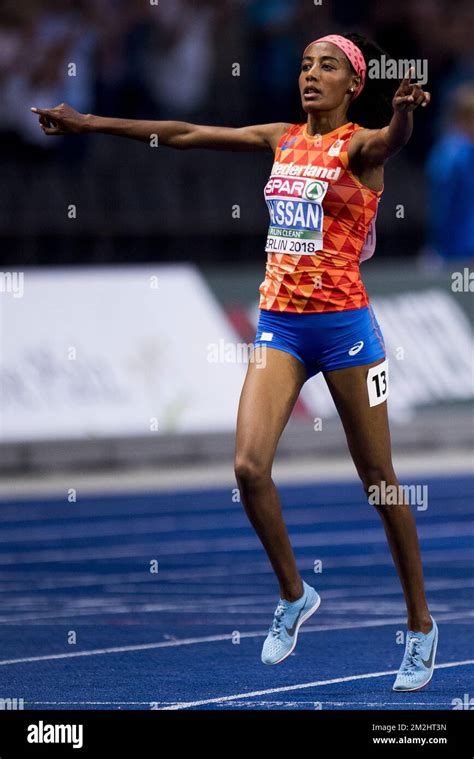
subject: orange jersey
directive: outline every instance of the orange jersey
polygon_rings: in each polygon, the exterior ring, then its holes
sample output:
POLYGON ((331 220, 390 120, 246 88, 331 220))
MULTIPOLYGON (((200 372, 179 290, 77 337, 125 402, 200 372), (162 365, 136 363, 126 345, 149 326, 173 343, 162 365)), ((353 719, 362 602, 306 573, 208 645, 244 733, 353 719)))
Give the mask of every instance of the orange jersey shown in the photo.
POLYGON ((383 191, 376 192, 363 185, 349 169, 348 147, 351 136, 362 127, 350 122, 326 134, 310 137, 306 124, 293 124, 282 137, 275 151, 275 160, 269 180, 265 187, 265 198, 270 212, 270 225, 266 244, 267 260, 265 279, 260 286, 260 309, 284 312, 309 313, 357 309, 368 305, 369 301, 359 270, 361 255, 383 191))

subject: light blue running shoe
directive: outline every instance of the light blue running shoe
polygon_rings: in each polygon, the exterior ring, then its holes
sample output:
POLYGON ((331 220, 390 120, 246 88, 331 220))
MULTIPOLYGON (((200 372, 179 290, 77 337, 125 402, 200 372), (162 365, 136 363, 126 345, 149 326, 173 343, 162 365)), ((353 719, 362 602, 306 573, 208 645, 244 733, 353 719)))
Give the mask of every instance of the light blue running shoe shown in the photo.
POLYGON ((431 617, 433 625, 431 630, 425 634, 420 632, 408 631, 404 657, 393 686, 393 690, 398 691, 410 691, 417 690, 425 686, 432 678, 438 639, 438 629, 435 620, 431 617))
POLYGON ((321 599, 316 590, 303 581, 304 592, 301 598, 294 602, 280 599, 275 612, 273 622, 263 646, 261 657, 262 663, 270 665, 278 664, 290 655, 296 646, 298 631, 301 624, 309 618, 319 607, 321 599))

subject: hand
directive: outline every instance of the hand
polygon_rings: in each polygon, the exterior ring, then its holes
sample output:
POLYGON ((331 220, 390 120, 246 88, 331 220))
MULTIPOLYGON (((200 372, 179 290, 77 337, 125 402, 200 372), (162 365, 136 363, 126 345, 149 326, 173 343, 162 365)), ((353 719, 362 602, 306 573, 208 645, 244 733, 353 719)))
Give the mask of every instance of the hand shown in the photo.
POLYGON ((393 110, 397 112, 411 112, 419 106, 426 107, 431 100, 431 96, 429 92, 424 92, 420 85, 410 83, 412 72, 414 73, 414 68, 410 67, 407 73, 401 83, 392 101, 393 110))
POLYGON ((52 136, 62 135, 70 133, 80 133, 86 130, 87 115, 78 112, 69 105, 63 103, 51 109, 44 109, 32 107, 31 111, 39 115, 39 123, 45 135, 52 136))

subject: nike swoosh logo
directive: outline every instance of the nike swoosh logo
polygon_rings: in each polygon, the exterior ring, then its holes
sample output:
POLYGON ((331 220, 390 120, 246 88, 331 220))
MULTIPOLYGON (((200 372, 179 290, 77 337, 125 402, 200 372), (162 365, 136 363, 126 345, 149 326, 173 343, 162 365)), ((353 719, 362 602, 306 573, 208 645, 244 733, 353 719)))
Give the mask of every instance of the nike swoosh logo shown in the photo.
POLYGON ((306 600, 303 606, 298 614, 292 627, 290 628, 289 628, 285 626, 285 630, 291 638, 294 634, 296 629, 297 623, 302 613, 306 606, 306 600))
POLYGON ((425 667, 430 668, 432 665, 434 648, 435 644, 435 640, 434 640, 432 645, 431 652, 429 657, 426 661, 422 658, 421 660, 425 667))

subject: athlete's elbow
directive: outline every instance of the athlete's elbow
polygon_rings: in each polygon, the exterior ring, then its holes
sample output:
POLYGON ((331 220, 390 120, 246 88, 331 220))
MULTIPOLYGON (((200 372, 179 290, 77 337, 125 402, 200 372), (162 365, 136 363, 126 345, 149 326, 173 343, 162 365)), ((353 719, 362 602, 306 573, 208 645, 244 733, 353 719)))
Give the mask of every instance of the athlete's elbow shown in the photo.
POLYGON ((195 146, 193 144, 195 141, 195 132, 196 128, 195 125, 184 122, 174 122, 171 130, 171 134, 168 134, 165 142, 161 143, 176 150, 187 150, 195 146))
POLYGON ((172 149, 181 151, 190 149, 192 146, 190 142, 186 139, 186 135, 179 134, 172 137, 162 144, 172 149))

